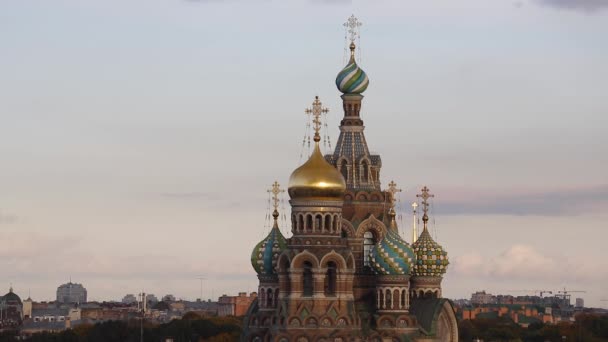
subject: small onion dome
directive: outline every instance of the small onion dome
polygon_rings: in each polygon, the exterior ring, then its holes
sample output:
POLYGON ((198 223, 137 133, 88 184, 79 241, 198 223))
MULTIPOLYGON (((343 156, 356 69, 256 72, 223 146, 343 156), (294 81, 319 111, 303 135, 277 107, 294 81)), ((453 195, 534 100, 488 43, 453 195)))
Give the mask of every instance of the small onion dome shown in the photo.
POLYGON ((280 231, 278 227, 277 220, 279 214, 276 210, 273 214, 275 221, 274 225, 269 234, 260 242, 256 245, 252 252, 251 259, 252 266, 258 274, 269 275, 276 274, 276 266, 279 255, 286 249, 287 243, 285 238, 280 231))
POLYGON ((382 275, 409 275, 415 260, 415 255, 409 244, 400 237, 396 229, 390 228, 384 238, 375 245, 370 252, 370 263, 375 272, 376 273, 382 275))
POLYGON ((419 276, 435 276, 440 277, 446 272, 449 262, 446 251, 439 244, 434 241, 425 227, 419 238, 412 246, 416 255, 417 260, 414 269, 414 275, 419 276))
POLYGON ((340 92, 347 94, 361 94, 366 90, 369 84, 369 80, 366 74, 357 64, 354 57, 355 46, 352 42, 350 46, 351 52, 351 57, 348 64, 340 71, 336 78, 336 85, 340 92))
POLYGON ((336 168, 326 161, 320 151, 319 144, 316 141, 314 151, 308 160, 291 174, 288 187, 288 193, 292 199, 301 198, 321 198, 319 199, 330 198, 341 199, 346 189, 346 185, 342 175, 336 168))

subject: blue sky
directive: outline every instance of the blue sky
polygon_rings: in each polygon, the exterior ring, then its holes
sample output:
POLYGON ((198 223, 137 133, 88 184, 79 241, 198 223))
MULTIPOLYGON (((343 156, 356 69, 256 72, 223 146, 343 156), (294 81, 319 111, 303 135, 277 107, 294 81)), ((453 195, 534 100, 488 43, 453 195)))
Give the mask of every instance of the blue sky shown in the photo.
MULTIPOLYGON (((57 285, 71 277, 87 286, 93 299, 110 299, 141 290, 193 299, 199 293, 198 275, 207 275, 205 297, 254 289, 257 281, 249 262, 249 251, 266 232, 266 190, 275 179, 284 184, 299 162, 305 122, 303 111, 317 94, 330 109, 328 133, 336 140, 342 105, 332 80, 344 64, 344 20, 353 13, 363 20, 360 63, 371 79, 362 108, 368 144, 383 157, 382 184, 395 180, 404 190, 400 201, 410 203, 424 183, 434 191, 434 229, 453 260, 445 281, 445 296, 465 297, 475 290, 498 292, 509 289, 577 287, 588 290, 586 301, 599 306, 608 277, 605 245, 608 202, 608 101, 604 92, 608 87, 608 5, 602 1, 565 1, 555 0, 497 1, 465 0, 450 4, 440 1, 220 1, 151 0, 113 1, 8 1, 0 4, 0 249, 0 287, 12 282, 23 295, 31 288, 33 299, 51 299, 57 285)), ((402 231, 409 233, 409 213, 403 208, 402 231)))

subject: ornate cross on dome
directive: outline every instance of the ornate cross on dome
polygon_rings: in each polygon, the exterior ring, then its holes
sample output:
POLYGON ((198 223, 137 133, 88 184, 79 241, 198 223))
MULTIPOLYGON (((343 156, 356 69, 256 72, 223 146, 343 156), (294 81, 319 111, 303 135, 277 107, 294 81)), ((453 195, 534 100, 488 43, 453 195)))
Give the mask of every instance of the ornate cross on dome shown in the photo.
POLYGON ((388 186, 389 186, 387 190, 390 194, 391 192, 391 200, 390 198, 391 204, 391 208, 395 208, 396 196, 397 193, 402 191, 401 189, 397 188, 397 184, 393 181, 391 181, 388 186))
POLYGON ((276 180, 273 184, 271 189, 267 190, 267 192, 272 194, 272 200, 274 211, 278 213, 279 201, 280 203, 279 195, 284 192, 285 192, 285 190, 280 188, 280 185, 276 180))
POLYGON ((305 109, 305 113, 312 116, 313 127, 315 132, 314 139, 315 143, 320 141, 320 136, 319 131, 320 133, 322 123, 321 120, 321 115, 329 112, 329 109, 323 108, 318 96, 315 96, 315 99, 312 105, 312 108, 305 109))
POLYGON ((416 197, 422 198, 423 214, 424 212, 423 217, 424 226, 425 230, 427 225, 428 219, 428 214, 427 216, 429 204, 427 200, 434 197, 434 195, 429 193, 430 189, 429 190, 427 186, 424 186, 421 190, 422 194, 417 194, 416 197))
POLYGON ((346 28, 348 36, 349 36, 351 43, 354 43, 355 39, 359 37, 359 27, 363 24, 353 15, 347 19, 349 20, 342 25, 346 28))

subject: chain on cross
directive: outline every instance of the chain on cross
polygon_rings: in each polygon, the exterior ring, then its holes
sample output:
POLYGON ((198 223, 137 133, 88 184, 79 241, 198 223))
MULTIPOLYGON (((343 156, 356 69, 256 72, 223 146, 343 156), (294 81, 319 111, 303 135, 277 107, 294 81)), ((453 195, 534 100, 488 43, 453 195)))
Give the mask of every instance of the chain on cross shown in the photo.
POLYGON ((275 212, 278 212, 278 208, 280 203, 279 195, 284 192, 286 191, 280 188, 280 185, 276 180, 273 184, 271 189, 266 191, 272 194, 272 201, 273 207, 275 212))
POLYGON ((429 190, 427 186, 424 186, 421 190, 422 194, 417 194, 416 197, 422 198, 422 203, 424 215, 426 216, 428 212, 429 202, 428 204, 428 199, 434 197, 434 195, 429 193, 430 189, 429 190))
POLYGON ((342 25, 346 28, 348 36, 349 36, 351 43, 354 43, 355 39, 359 37, 359 27, 363 24, 353 15, 347 19, 349 20, 342 25))
POLYGON ((319 133, 321 129, 322 124, 321 119, 321 115, 329 112, 329 108, 323 108, 322 104, 318 96, 315 96, 315 99, 312 105, 312 108, 305 109, 305 113, 312 116, 313 128, 315 132, 314 139, 316 142, 320 141, 320 135, 319 133))

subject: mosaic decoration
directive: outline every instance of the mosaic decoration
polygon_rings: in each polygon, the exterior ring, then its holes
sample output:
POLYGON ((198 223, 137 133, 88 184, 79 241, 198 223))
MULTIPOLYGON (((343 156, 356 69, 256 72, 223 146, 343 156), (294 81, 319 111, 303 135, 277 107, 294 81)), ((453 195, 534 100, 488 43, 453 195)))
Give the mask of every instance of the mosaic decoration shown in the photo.
POLYGON ((449 262, 446 251, 437 243, 433 240, 427 228, 425 228, 416 242, 412 246, 416 255, 416 263, 414 267, 414 275, 419 276, 442 276, 447 270, 449 262))
POLYGON ((278 227, 274 226, 267 237, 256 245, 252 253, 251 260, 252 265, 256 272, 259 274, 269 275, 276 274, 276 267, 279 255, 284 251, 287 245, 285 237, 281 233, 278 227))
POLYGON ((376 274, 385 275, 409 275, 415 260, 415 255, 412 249, 407 242, 404 241, 394 229, 388 229, 388 231, 384 238, 374 246, 370 252, 370 263, 376 274))

